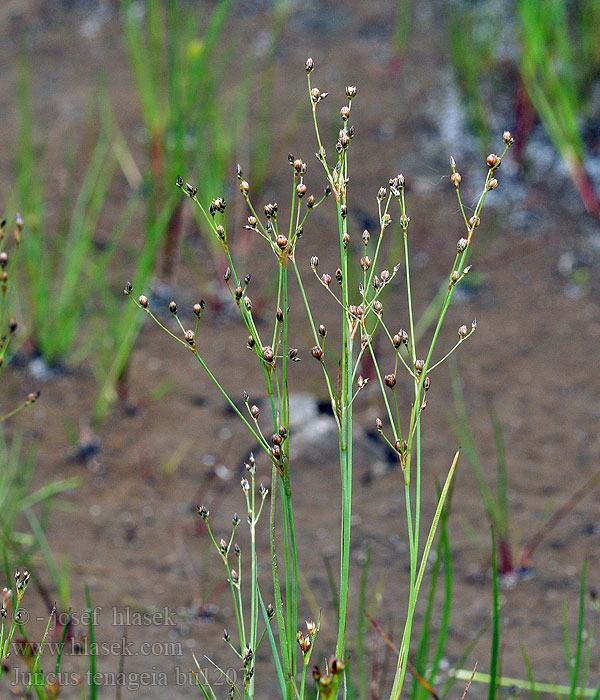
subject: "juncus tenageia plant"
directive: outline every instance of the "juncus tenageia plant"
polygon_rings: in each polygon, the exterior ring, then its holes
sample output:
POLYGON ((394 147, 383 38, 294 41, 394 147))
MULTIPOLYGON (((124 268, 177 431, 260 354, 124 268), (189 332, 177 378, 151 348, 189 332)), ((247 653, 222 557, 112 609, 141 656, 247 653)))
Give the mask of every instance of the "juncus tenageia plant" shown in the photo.
MULTIPOLYGON (((238 407, 204 360, 199 323, 206 307, 202 300, 194 306, 195 328, 187 329, 180 320, 176 301, 169 306, 178 328, 174 333, 155 317, 147 297, 143 294, 136 300, 129 282, 124 291, 170 335, 195 355, 197 361, 259 444, 259 452, 248 459, 248 477, 241 480, 250 530, 249 562, 234 540, 241 519, 235 514, 230 537, 218 541, 211 528, 209 510, 203 505, 198 509, 225 567, 236 614, 237 640, 228 631, 223 637, 244 666, 243 683, 237 684, 230 677, 232 697, 254 698, 256 652, 265 638, 269 640, 282 698, 305 700, 307 672, 321 622, 308 620, 305 629, 298 630, 298 574, 297 535, 291 495, 290 406, 288 381, 293 362, 310 353, 318 363, 331 403, 338 434, 341 480, 341 521, 338 630, 335 650, 324 670, 315 667, 313 674, 320 696, 334 699, 345 682, 353 478, 353 401, 369 380, 360 374, 363 358, 370 355, 387 420, 377 419, 377 430, 396 452, 403 471, 401 483, 406 502, 410 564, 408 607, 390 699, 398 699, 404 685, 415 608, 429 553, 460 454, 455 454, 423 545, 421 538, 421 414, 425 410, 433 372, 475 331, 476 323, 459 327, 457 343, 438 359, 435 346, 455 290, 471 269, 465 262, 481 221, 482 208, 488 192, 498 186, 496 172, 513 139, 506 131, 501 155, 489 154, 484 187, 472 211, 467 212, 460 194, 461 177, 451 159, 452 179, 466 231, 458 243, 430 345, 417 349, 409 260, 409 224, 404 175, 397 175, 376 193, 379 225, 376 233, 362 233, 358 288, 349 283, 352 259, 348 216, 351 148, 356 129, 349 123, 356 87, 345 87, 346 101, 340 110, 341 124, 333 156, 328 156, 322 142, 317 116, 320 103, 329 95, 312 85, 313 60, 306 60, 309 96, 318 150, 316 154, 327 183, 321 195, 310 194, 306 182, 307 165, 302 159, 289 155, 292 178, 289 216, 283 222, 277 202, 266 203, 262 217, 251 202, 251 189, 239 165, 237 173, 241 194, 250 209, 246 227, 264 240, 278 267, 278 283, 272 334, 259 331, 253 311, 249 273, 244 278, 236 268, 229 245, 225 199, 217 196, 207 208, 198 198, 198 189, 178 178, 177 185, 196 203, 229 262, 224 278, 248 334, 247 344, 263 373, 269 409, 263 412, 244 391, 245 410, 238 407), (306 256, 299 253, 302 235, 312 212, 329 198, 335 206, 339 247, 339 267, 332 273, 320 271, 318 256, 310 257, 311 274, 340 309, 341 345, 338 351, 326 344, 327 328, 318 322, 305 290, 306 256), (261 461, 271 464, 269 519, 273 603, 266 605, 265 582, 259 581, 256 547, 256 528, 268 498, 267 488, 255 484, 261 461), (304 350, 290 346, 288 317, 290 276, 295 277, 315 345, 304 350), (394 331, 378 297, 399 273, 406 277, 408 330, 394 331), (397 206, 405 258, 390 270, 378 270, 382 242, 397 206), (387 338, 394 351, 394 372, 383 373, 374 341, 377 332, 387 338), (397 393, 402 371, 407 375, 414 397, 408 418, 402 418, 397 393), (250 609, 243 606, 242 586, 249 586, 250 609), (282 572, 276 552, 280 546, 284 553, 282 572), (281 523, 278 517, 280 499, 282 511, 281 523)), ((199 682, 206 698, 215 699, 214 693, 199 667, 199 682)))

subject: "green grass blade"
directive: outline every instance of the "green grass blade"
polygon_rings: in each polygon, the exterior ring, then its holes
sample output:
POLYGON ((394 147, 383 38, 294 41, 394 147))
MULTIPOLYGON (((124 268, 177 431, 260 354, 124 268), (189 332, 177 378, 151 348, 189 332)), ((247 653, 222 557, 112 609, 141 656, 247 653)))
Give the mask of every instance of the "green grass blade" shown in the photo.
POLYGON ((89 660, 90 683, 90 689, 89 700, 97 700, 97 681, 96 676, 97 662, 95 638, 94 625, 93 621, 94 617, 92 609, 88 583, 85 586, 86 611, 89 622, 88 628, 89 652, 90 662, 89 660))
POLYGON ((579 609, 577 635, 576 642, 575 655, 572 666, 570 700, 576 700, 577 686, 581 669, 584 628, 585 606, 585 588, 587 565, 585 560, 582 566, 579 601, 579 609))
POLYGON ((488 700, 495 700, 497 692, 498 684, 499 647, 500 639, 500 612, 499 597, 498 574, 496 555, 496 546, 494 533, 492 528, 491 535, 492 555, 493 593, 493 611, 492 634, 492 642, 491 651, 488 696, 488 700))
POLYGON ((536 686, 533 675, 531 664, 524 645, 521 643, 521 650, 529 681, 530 685, 531 700, 538 700, 538 696, 536 686))

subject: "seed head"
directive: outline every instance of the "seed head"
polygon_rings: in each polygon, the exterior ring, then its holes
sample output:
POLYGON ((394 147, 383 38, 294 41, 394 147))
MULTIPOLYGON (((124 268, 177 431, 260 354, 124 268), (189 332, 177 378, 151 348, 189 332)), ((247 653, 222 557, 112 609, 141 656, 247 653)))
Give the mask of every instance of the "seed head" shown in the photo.
POLYGON ((377 315, 381 314, 383 310, 383 306, 381 302, 378 300, 374 302, 373 307, 374 310, 377 315))
POLYGON ((309 74, 313 71, 314 67, 314 62, 312 58, 308 57, 305 63, 305 67, 307 74, 309 74))
POLYGON ((332 280, 331 275, 330 275, 326 273, 322 275, 321 280, 322 284, 325 286, 329 287, 330 284, 332 280))
POLYGON ((310 264, 312 269, 314 270, 318 267, 319 261, 318 257, 316 256, 312 256, 311 259, 310 264))
POLYGON ((307 198, 306 203, 308 209, 312 209, 314 207, 315 203, 315 198, 312 194, 307 198))
POLYGON ((11 334, 15 332, 17 330, 18 324, 17 320, 15 318, 11 318, 9 324, 9 330, 11 334))
POLYGON ((350 239, 350 235, 346 232, 344 232, 342 236, 342 240, 344 248, 346 249, 350 243, 351 237, 350 239))
POLYGON ((282 309, 280 308, 278 308, 276 312, 276 318, 279 323, 283 323, 284 319, 284 314, 282 309))
POLYGON ((340 115, 342 119, 342 120, 347 121, 349 117, 350 113, 350 109, 348 106, 344 105, 340 110, 340 115))
POLYGON ((385 379, 385 383, 388 387, 392 389, 395 387, 396 383, 396 378, 395 374, 392 373, 385 376, 384 381, 385 379))
POLYGON ((495 178, 491 178, 488 184, 488 190, 492 190, 498 187, 498 180, 495 178))
POLYGON ((250 409, 250 412, 252 416, 255 420, 257 420, 260 414, 260 408, 255 404, 253 404, 250 409))
POLYGON ((265 346, 262 352, 264 360, 268 363, 274 362, 273 361, 274 357, 274 353, 273 349, 269 346, 265 346))
POLYGON ((337 268, 335 273, 336 281, 341 285, 343 281, 343 277, 342 272, 340 268, 337 268))
POLYGON ((197 506, 197 510, 201 518, 206 521, 209 517, 209 512, 203 505, 201 506, 197 506))
POLYGON ((276 239, 276 243, 278 247, 282 250, 286 248, 288 241, 287 237, 283 234, 279 234, 276 239))
POLYGON ((451 176, 451 181, 458 189, 458 187, 462 180, 460 173, 456 172, 454 172, 451 176))
POLYGON ((503 136, 503 142, 507 145, 511 145, 513 144, 515 139, 513 137, 510 131, 506 130, 508 131, 504 131, 503 136))
POLYGON ((195 342, 195 334, 193 330, 187 330, 185 333, 185 339, 187 343, 191 346, 193 346, 195 342))
POLYGON ((417 374, 421 374, 423 370, 425 365, 425 361, 421 359, 417 359, 416 361, 415 359, 415 370, 417 374))
POLYGON ((28 394, 26 398, 26 402, 29 404, 33 404, 39 397, 41 392, 37 391, 36 392, 32 392, 28 394))
POLYGON ((469 220, 469 227, 472 229, 477 228, 480 224, 480 218, 476 216, 472 216, 469 220))
POLYGON ((375 423, 376 429, 379 433, 382 433, 383 431, 383 423, 382 421, 379 417, 375 419, 375 423))
POLYGON ((202 298, 198 303, 194 304, 193 309, 194 314, 198 317, 200 317, 205 307, 205 302, 202 298))
POLYGON ((357 89, 356 86, 351 85, 346 87, 345 91, 347 96, 349 100, 351 100, 355 97, 357 93, 357 89))
POLYGON ((378 191, 377 197, 379 201, 383 201, 381 200, 385 199, 387 193, 386 188, 382 187, 380 187, 378 191))
POLYGON ((461 325, 458 329, 458 334, 459 338, 463 339, 467 334, 467 329, 466 325, 461 325))
POLYGON ((169 304, 169 311, 174 315, 178 314, 177 313, 177 305, 175 301, 171 301, 169 304))
POLYGON ((431 381, 429 376, 426 376, 424 380, 423 387, 425 391, 428 391, 429 390, 431 385, 431 381))
POLYGON ((307 191, 307 186, 303 183, 299 183, 296 188, 296 191, 299 198, 303 198, 307 191))
POLYGON ((249 184, 246 180, 242 180, 240 183, 240 188, 241 192, 245 195, 247 195, 249 191, 249 184))
POLYGON ((324 352, 322 348, 318 346, 314 346, 311 351, 312 356, 316 359, 320 361, 322 361, 323 356, 324 352))
POLYGON ((6 266, 8 262, 8 255, 5 250, 0 253, 0 268, 5 269, 6 266))
POLYGON ((327 329, 325 325, 324 324, 320 324, 318 328, 318 332, 321 337, 325 338, 327 334, 327 329))
POLYGON ((141 295, 138 300, 139 304, 142 308, 147 309, 149 305, 149 302, 147 296, 143 295, 141 295))
POLYGON ((499 157, 495 153, 491 153, 487 156, 486 161, 487 165, 491 168, 497 167, 500 161, 499 157))
POLYGON ((248 224, 249 227, 253 229, 254 228, 255 228, 257 223, 257 219, 254 216, 250 215, 247 220, 248 224))
POLYGON ((457 252, 462 252, 467 248, 468 244, 468 243, 467 239, 463 238, 461 238, 457 243, 457 252))

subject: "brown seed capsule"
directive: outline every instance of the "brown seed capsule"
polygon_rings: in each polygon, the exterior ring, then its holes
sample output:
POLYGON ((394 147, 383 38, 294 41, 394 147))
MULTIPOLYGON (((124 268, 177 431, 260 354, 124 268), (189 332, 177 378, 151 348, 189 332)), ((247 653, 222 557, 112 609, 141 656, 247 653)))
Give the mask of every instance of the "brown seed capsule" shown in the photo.
POLYGON ((306 625, 308 634, 312 636, 316 633, 317 629, 317 625, 316 624, 313 620, 309 618, 305 623, 306 625))
POLYGON ((130 296, 133 290, 133 288, 132 284, 128 281, 127 282, 124 289, 124 293, 125 295, 130 296))
POLYGON ((248 338, 247 343, 247 347, 251 349, 253 348, 255 344, 255 340, 252 335, 249 335, 248 338))
POLYGON ((343 245, 345 249, 347 248, 350 243, 351 237, 350 239, 350 235, 346 232, 344 232, 342 238, 343 245))
POLYGON ((265 346, 262 351, 263 357, 266 362, 270 363, 272 362, 274 358, 274 354, 273 349, 269 346, 265 346))
POLYGON ((382 201, 386 196, 387 192, 385 188, 384 187, 380 187, 378 191, 377 197, 379 201, 382 201))
POLYGON ((321 280, 323 284, 324 285, 328 287, 330 284, 332 280, 331 276, 328 274, 326 273, 322 275, 321 280))
POLYGON ((496 153, 491 153, 487 156, 486 161, 488 167, 493 168, 497 166, 500 160, 496 153))
POLYGON ((224 275, 223 276, 225 282, 227 282, 230 280, 231 276, 231 270, 229 266, 228 266, 225 271, 224 275))
POLYGON ((347 121, 349 117, 350 113, 350 109, 348 106, 344 105, 340 110, 340 115, 342 119, 342 120, 347 121))
POLYGON ((244 304, 247 310, 250 311, 252 310, 252 302, 250 297, 246 295, 243 300, 244 302, 244 304))
POLYGON ((194 314, 198 317, 200 317, 205 307, 205 301, 201 299, 199 303, 194 304, 193 309, 194 314))
POLYGON ((0 254, 0 266, 3 270, 5 268, 8 262, 8 254, 4 251, 3 250, 0 254))
POLYGON ((315 199, 314 195, 310 194, 306 201, 307 208, 310 209, 314 207, 315 203, 315 199))
POLYGON ((421 374, 423 370, 425 365, 425 361, 421 359, 417 359, 416 361, 415 359, 415 370, 417 374, 421 374))
POLYGON ((429 376, 426 376, 424 380, 423 387, 425 391, 428 391, 429 390, 431 385, 431 381, 429 376))
POLYGON ((375 421, 376 430, 380 433, 384 432, 383 431, 383 423, 381 419, 380 418, 376 418, 375 421))
POLYGON ((271 442, 275 445, 281 445, 283 440, 282 436, 278 433, 276 433, 271 436, 271 442))
POLYGON ((188 344, 192 346, 194 345, 195 339, 195 335, 194 331, 188 329, 185 333, 185 339, 188 344))
POLYGON ((240 188, 241 192, 245 195, 247 195, 249 191, 249 184, 247 181, 243 180, 240 183, 240 188))
POLYGON ((323 349, 318 346, 314 346, 311 351, 312 356, 316 359, 320 361, 322 360, 324 352, 323 349))
POLYGON ((327 330, 325 325, 324 324, 320 324, 318 328, 318 332, 321 337, 325 338, 327 334, 327 330))
POLYGON ((255 404, 251 406, 250 411, 251 414, 254 419, 257 420, 260 414, 260 408, 255 404))
POLYGON ((318 257, 316 256, 312 256, 310 261, 311 267, 312 269, 316 269, 318 267, 319 261, 318 257))
POLYGON ((252 228, 256 227, 257 221, 257 219, 253 216, 248 216, 247 222, 248 220, 248 226, 250 226, 252 228))
POLYGON ((337 268, 335 273, 336 281, 341 285, 343 281, 343 279, 342 272, 340 268, 337 268))
POLYGON ((10 333, 14 333, 16 330, 18 326, 18 322, 15 318, 11 318, 9 323, 9 327, 10 333))
POLYGON ((221 537, 219 544, 219 548, 222 554, 226 553, 228 549, 228 545, 226 541, 222 538, 221 537))
POLYGON ((451 182, 456 186, 454 187, 458 187, 462 180, 460 173, 456 172, 451 175, 451 182))
POLYGON ((467 248, 468 244, 468 243, 467 239, 463 238, 461 238, 457 243, 457 252, 462 252, 467 248))
POLYGON ((32 392, 27 395, 26 400, 28 404, 32 404, 33 403, 38 399, 40 395, 40 391, 35 391, 37 392, 32 392))
POLYGON ((314 67, 314 62, 312 58, 308 57, 305 63, 305 68, 307 73, 311 73, 313 71, 314 67))
POLYGON ((279 445, 275 444, 276 445, 273 445, 271 449, 271 453, 274 459, 278 461, 281 457, 281 449, 279 445))
POLYGON ((149 304, 149 302, 147 296, 143 295, 141 295, 138 300, 139 304, 142 308, 147 309, 149 304))
POLYGON ((368 256, 363 256, 365 257, 361 257, 360 262, 361 268, 365 271, 369 269, 372 263, 371 258, 368 256))
POLYGON ((384 269, 383 271, 382 269, 380 276, 382 283, 386 284, 389 280, 390 278, 390 274, 388 270, 384 269))
POLYGON ((307 191, 307 186, 303 183, 299 183, 296 188, 296 191, 299 198, 301 198, 305 195, 307 191))
POLYGON ((266 610, 267 612, 267 616, 270 620, 275 614, 275 610, 274 607, 272 603, 269 603, 267 606, 266 610))
POLYGON ((276 239, 276 243, 279 248, 283 250, 287 245, 288 241, 287 237, 283 234, 279 234, 276 239))
POLYGON ((503 142, 507 145, 511 145, 514 143, 514 139, 510 131, 506 130, 508 131, 504 131, 503 136, 503 142))
POLYGON ((458 329, 458 334, 461 339, 467 336, 467 326, 465 325, 461 325, 458 329))
POLYGON ((343 204, 341 204, 340 207, 340 214, 342 218, 346 218, 347 216, 347 205, 343 204))
POLYGON ((330 670, 333 675, 338 675, 344 671, 345 667, 345 663, 341 660, 332 655, 329 660, 329 666, 330 670))
POLYGON ((370 238, 370 234, 368 230, 365 229, 362 234, 362 240, 364 245, 367 246, 369 242, 370 238))
POLYGON ((491 178, 488 184, 488 190, 492 190, 498 187, 498 180, 495 178, 491 178))
POLYGON ((459 281, 460 277, 460 273, 458 271, 454 271, 451 276, 451 282, 454 284, 459 281))
POLYGON ((379 315, 382 313, 383 307, 382 303, 378 300, 374 302, 373 307, 374 310, 377 315, 379 315))
POLYGON ((356 86, 346 86, 346 96, 351 100, 355 97, 357 93, 357 89, 356 86))
POLYGON ((243 294, 243 291, 241 287, 239 286, 237 286, 234 291, 235 298, 239 301, 241 298, 243 294))
POLYGON ((319 89, 315 87, 311 89, 311 96, 312 102, 316 104, 321 98, 321 93, 319 89))
POLYGON ((476 216, 472 216, 469 220, 469 226, 472 230, 480 225, 480 218, 476 216))
POLYGON ((407 332, 403 329, 398 330, 398 335, 400 335, 402 339, 402 341, 407 347, 408 345, 409 337, 407 332))
POLYGON ((277 321, 280 323, 283 323, 284 319, 284 314, 282 309, 280 308, 278 308, 276 314, 277 321))
POLYGON ((396 383, 396 378, 395 374, 392 373, 385 376, 384 379, 385 383, 388 387, 393 389, 395 387, 396 383))
POLYGON ((395 348, 399 348, 402 343, 402 339, 400 335, 399 334, 395 334, 392 339, 393 344, 395 348))
POLYGON ((173 315, 177 314, 177 305, 175 301, 171 301, 169 305, 169 310, 173 315))

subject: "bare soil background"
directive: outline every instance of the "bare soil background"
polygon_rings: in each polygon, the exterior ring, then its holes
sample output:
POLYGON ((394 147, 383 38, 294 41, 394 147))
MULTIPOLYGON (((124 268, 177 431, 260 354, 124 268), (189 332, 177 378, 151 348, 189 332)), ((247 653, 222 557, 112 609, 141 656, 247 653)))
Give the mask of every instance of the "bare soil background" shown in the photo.
MULTIPOLYGON (((94 404, 94 379, 85 363, 43 386, 41 400, 12 423, 38 451, 37 483, 79 474, 83 485, 63 500, 70 508, 54 511, 48 533, 54 553, 70 561, 74 609, 82 609, 84 580, 89 582, 93 603, 100 608, 97 641, 118 643, 124 631, 113 611, 175 610, 175 624, 126 625, 132 655, 125 659, 126 673, 168 674, 169 690, 151 684, 123 690, 123 698, 199 698, 199 690, 176 682, 192 667, 191 652, 211 655, 227 668, 237 666, 220 641, 223 627, 233 623, 224 577, 194 509, 201 502, 210 507, 216 531, 226 531, 233 511, 243 511, 238 481, 240 464, 253 446, 191 357, 149 323, 137 343, 131 366, 131 392, 139 407, 133 416, 116 409, 101 432, 101 452, 84 464, 74 459, 65 426, 70 421, 83 426, 94 404), (164 653, 144 653, 143 641, 164 653), (152 397, 157 387, 167 388, 160 401, 152 397)), ((512 537, 517 553, 543 519, 598 469, 600 398, 598 378, 600 233, 583 209, 551 148, 538 136, 526 150, 523 164, 505 163, 480 227, 473 263, 483 282, 451 306, 440 348, 453 343, 458 325, 478 318, 478 332, 458 353, 472 428, 487 472, 493 480, 496 456, 486 407, 492 402, 502 423, 507 446, 512 537), (585 267, 585 282, 575 285, 570 271, 585 267)), ((292 11, 277 58, 274 101, 274 169, 263 194, 264 202, 276 199, 284 210, 289 198, 288 149, 307 160, 309 191, 319 192, 325 184, 313 155, 315 147, 308 109, 289 140, 282 140, 289 117, 305 94, 304 60, 311 54, 316 62, 314 83, 331 94, 322 111, 324 127, 342 103, 345 84, 359 86, 351 117, 358 133, 352 146, 351 197, 357 208, 351 231, 358 241, 367 212, 375 213, 377 188, 400 170, 407 177, 417 308, 422 310, 441 283, 462 230, 448 167, 450 153, 457 159, 469 202, 485 178, 485 163, 471 145, 452 78, 442 2, 416 2, 410 39, 400 62, 389 62, 395 2, 300 3, 292 11)), ((86 132, 95 114, 95 77, 105 74, 120 125, 142 163, 143 134, 135 91, 129 77, 115 4, 60 0, 5 0, 0 8, 0 186, 5 202, 10 192, 17 126, 15 77, 18 36, 25 29, 31 43, 35 116, 40 126, 40 178, 46 178, 52 218, 66 177, 60 157, 66 141, 86 132)), ((502 591, 502 671, 507 676, 525 678, 520 643, 527 648, 537 680, 567 683, 561 627, 562 601, 568 601, 569 628, 573 640, 581 564, 587 558, 590 588, 600 587, 600 490, 594 491, 566 516, 535 553, 532 577, 502 591)), ((385 580, 378 620, 396 631, 405 611, 408 556, 400 472, 366 433, 381 410, 375 387, 356 404, 365 432, 358 435, 354 536, 355 588, 366 549, 371 552, 370 591, 385 580)), ((313 617, 324 608, 318 653, 331 652, 335 623, 322 557, 335 554, 339 537, 338 468, 335 444, 325 438, 310 441, 310 430, 298 440, 293 485, 305 598, 300 614, 313 617)), ((454 573, 454 603, 445 669, 451 667, 491 614, 490 532, 475 482, 465 460, 458 471, 450 528, 454 573)), ((243 328, 208 309, 203 318, 200 343, 204 354, 233 394, 262 398, 260 376, 246 351, 243 328)), ((449 425, 453 410, 447 369, 435 376, 424 421, 424 523, 435 507, 434 477, 443 478, 457 446, 449 425)), ((337 310, 309 276, 308 259, 314 254, 332 262, 337 243, 326 205, 311 218, 299 250, 306 261, 307 287, 331 329, 337 310)), ((172 293, 175 299, 194 301, 203 291, 197 271, 204 257, 190 218, 172 293)), ((307 359, 292 367, 292 389, 324 399, 309 353, 311 343, 298 296, 292 298, 295 343, 307 359)), ((267 3, 239 3, 231 14, 232 28, 242 32, 239 61, 257 52, 269 9, 267 3)), ((5 372, 7 401, 35 383, 24 366, 5 372)), ((385 309, 395 325, 406 325, 404 287, 398 283, 385 309)), ((490 633, 485 633, 465 664, 488 671, 490 633)), ((256 281, 268 284, 262 251, 257 243, 246 264, 256 281)), ((125 190, 115 188, 106 217, 106 232, 119 213, 125 190)), ((116 672, 120 657, 111 650, 100 658, 100 670, 116 672)), ((260 546, 266 588, 269 579, 266 518, 260 546)), ((590 685, 598 684, 600 659, 597 643, 592 650, 590 685)), ((114 273, 117 294, 127 276, 126 264, 114 273)), ((275 676, 269 663, 259 663, 258 676, 275 676)), ((64 669, 80 669, 80 659, 70 655, 64 669)), ((327 431, 327 416, 320 414, 313 425, 327 431)), ((140 220, 130 234, 132 246, 140 239, 140 220)), ((264 480, 269 481, 268 465, 258 463, 264 480)), ((472 696, 483 697, 485 689, 473 686, 472 696)), ((264 308, 265 325, 276 309, 264 308)), ((262 692, 269 692, 274 681, 268 678, 262 692)))

